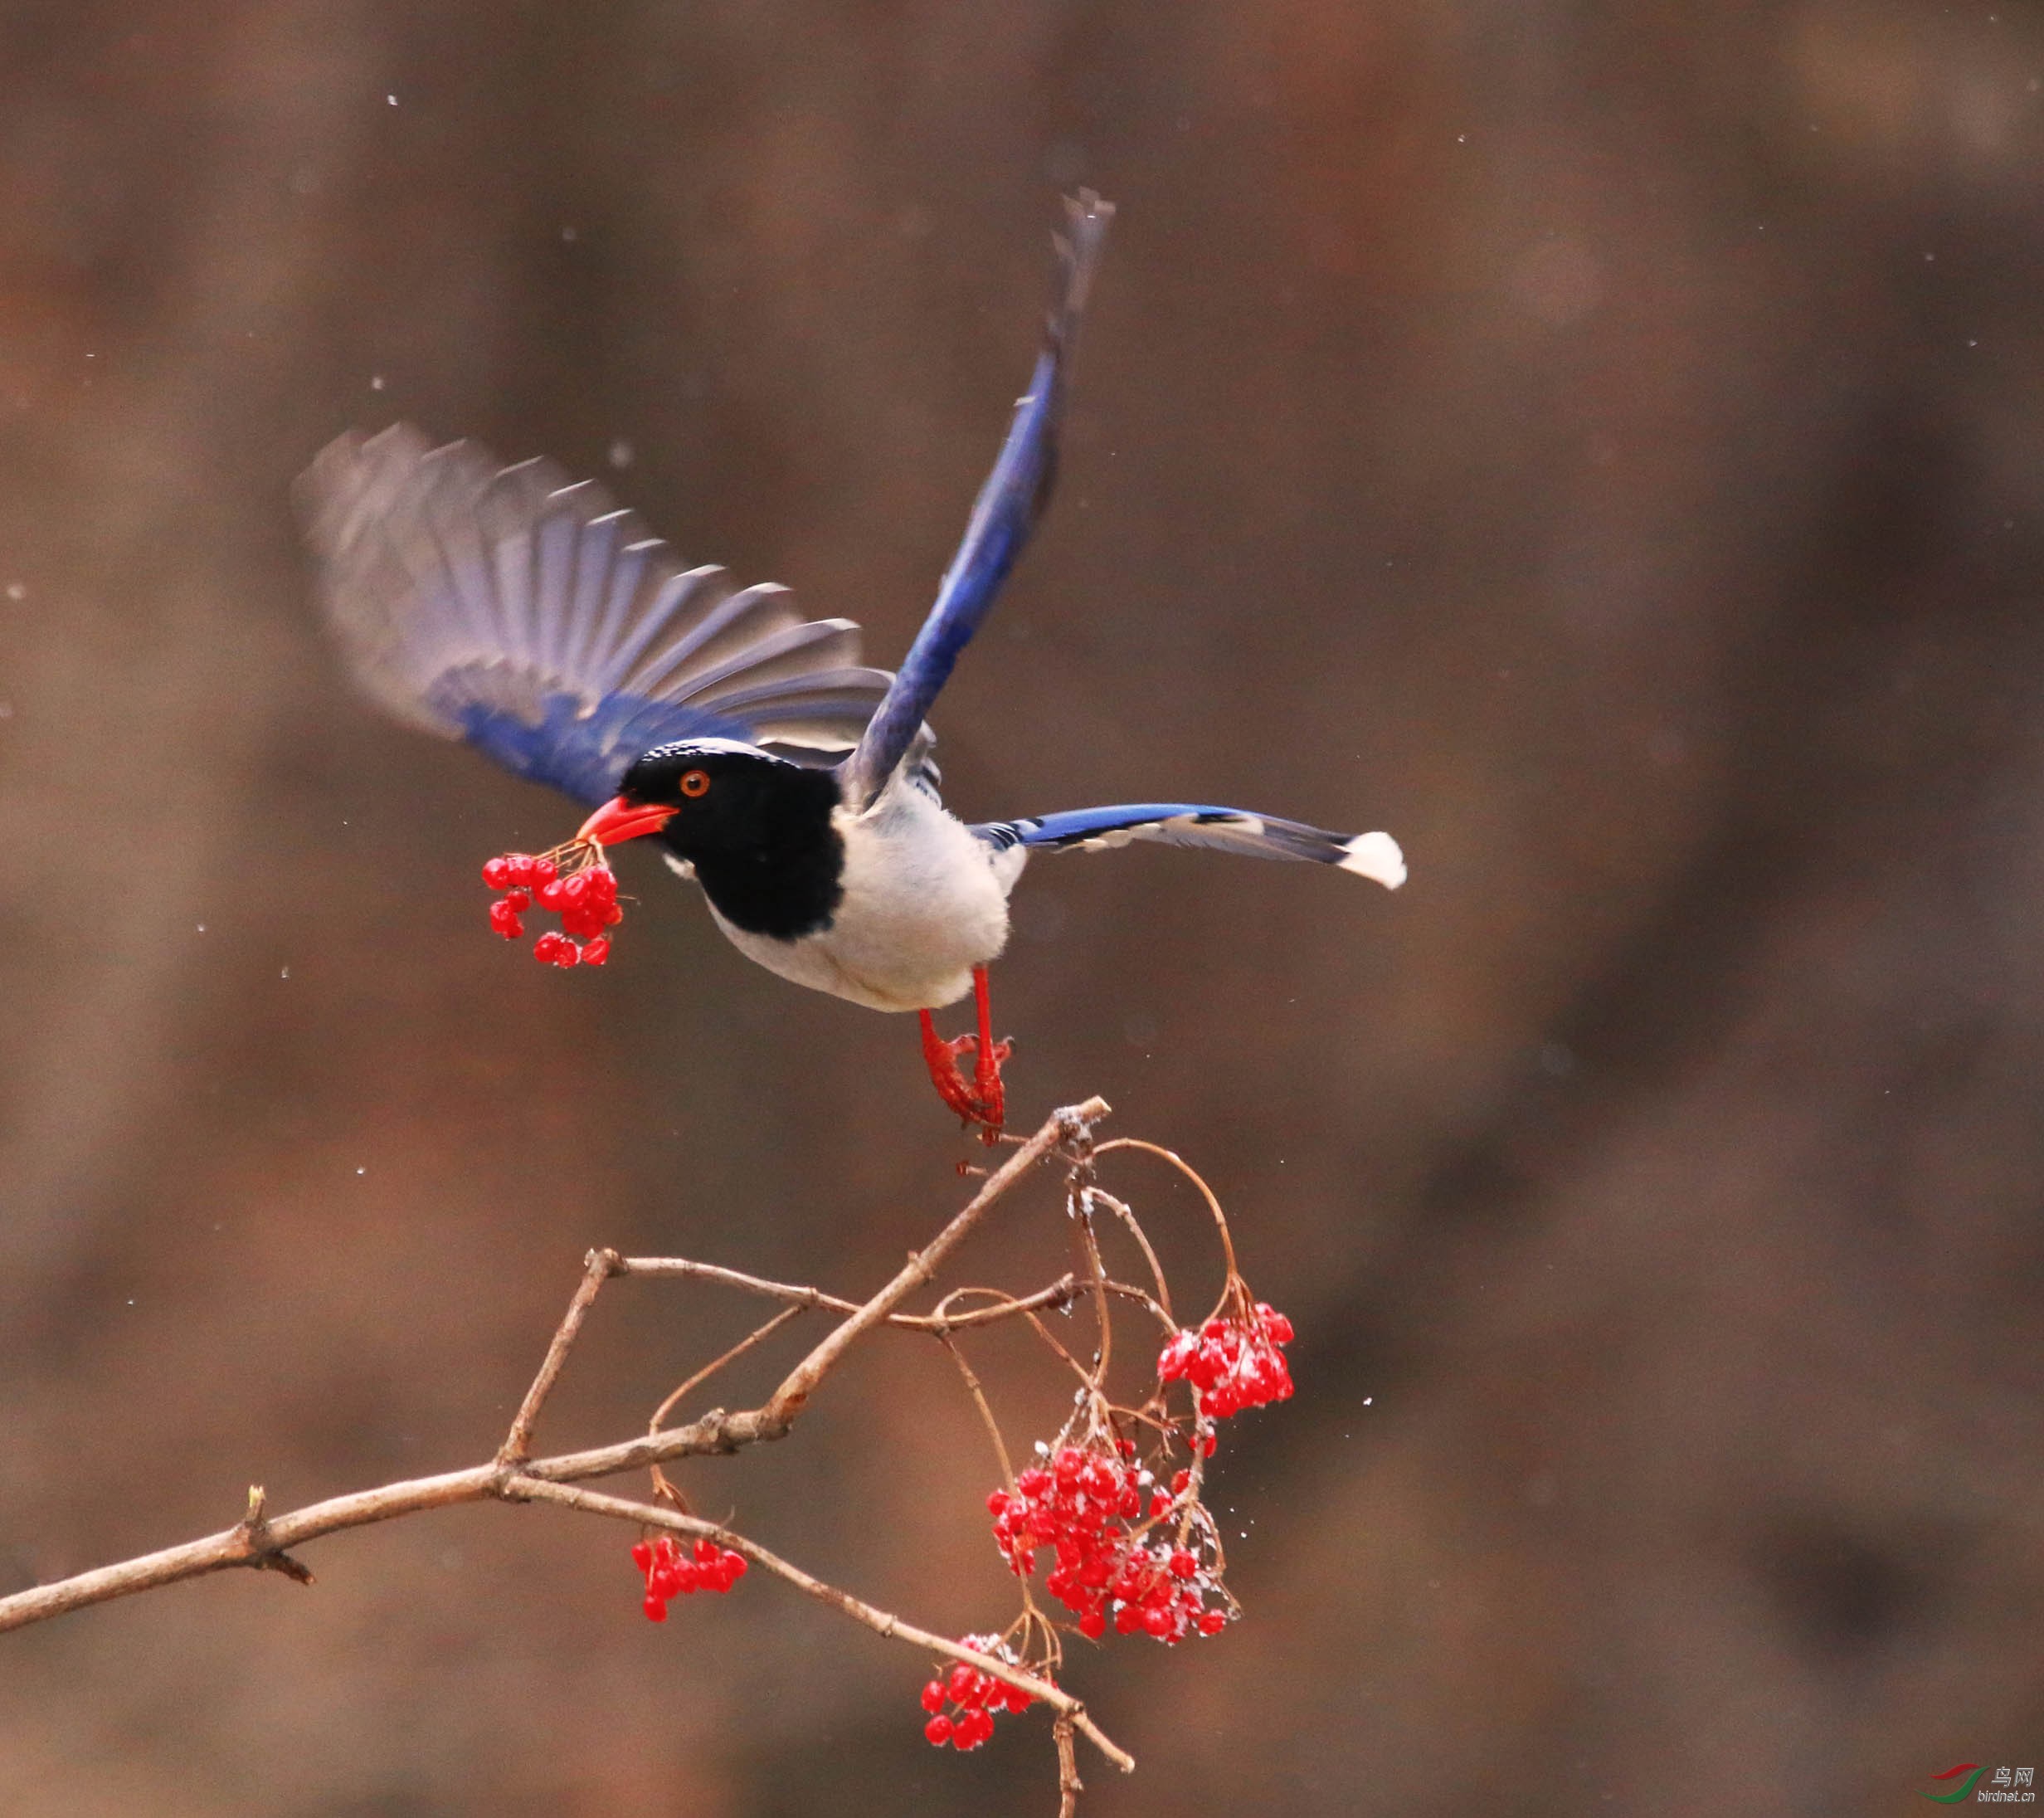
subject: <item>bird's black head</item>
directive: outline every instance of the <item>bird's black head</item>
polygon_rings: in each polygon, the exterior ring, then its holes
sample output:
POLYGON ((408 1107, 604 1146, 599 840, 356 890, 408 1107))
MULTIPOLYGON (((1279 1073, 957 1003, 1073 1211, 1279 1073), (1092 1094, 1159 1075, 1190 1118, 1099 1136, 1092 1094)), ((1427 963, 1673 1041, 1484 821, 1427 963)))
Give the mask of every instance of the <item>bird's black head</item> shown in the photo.
POLYGON ((655 748, 635 760, 619 783, 617 796, 585 822, 580 837, 607 845, 655 834, 669 851, 691 864, 711 901, 728 921, 747 931, 789 939, 826 926, 842 893, 843 849, 830 816, 841 798, 834 773, 796 764, 737 741, 712 738, 685 741, 655 748))

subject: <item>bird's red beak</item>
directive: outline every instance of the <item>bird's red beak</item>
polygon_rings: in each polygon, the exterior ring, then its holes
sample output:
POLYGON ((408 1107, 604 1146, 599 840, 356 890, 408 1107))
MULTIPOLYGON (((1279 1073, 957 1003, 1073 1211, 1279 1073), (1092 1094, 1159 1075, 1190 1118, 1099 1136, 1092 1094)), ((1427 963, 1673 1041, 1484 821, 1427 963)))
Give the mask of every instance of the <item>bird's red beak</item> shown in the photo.
POLYGON ((579 842, 608 846, 658 832, 677 812, 672 807, 636 803, 619 796, 604 805, 586 820, 576 836, 579 842))

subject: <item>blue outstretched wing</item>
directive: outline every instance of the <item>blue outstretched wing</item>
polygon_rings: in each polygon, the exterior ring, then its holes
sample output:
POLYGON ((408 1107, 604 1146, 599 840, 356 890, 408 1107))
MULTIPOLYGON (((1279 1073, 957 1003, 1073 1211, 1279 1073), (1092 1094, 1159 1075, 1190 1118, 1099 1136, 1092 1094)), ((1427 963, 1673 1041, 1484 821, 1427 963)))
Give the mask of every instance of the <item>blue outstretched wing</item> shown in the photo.
POLYGON ((1145 803, 1092 808, 974 826, 976 836, 1000 850, 1020 845, 1029 850, 1106 850, 1141 841, 1228 851, 1247 856, 1315 862, 1334 865, 1396 889, 1406 880, 1401 851, 1391 836, 1380 831, 1349 836, 1307 825, 1223 807, 1180 803, 1145 803))
POLYGON ((573 484, 540 461, 502 469, 474 444, 434 447, 415 430, 399 425, 368 439, 343 435, 323 451, 300 480, 298 495, 327 617, 358 681, 385 709, 407 724, 472 743, 510 770, 591 805, 606 799, 630 761, 650 747, 693 736, 739 738, 810 763, 835 764, 855 745, 893 678, 859 664, 858 627, 844 619, 804 621, 786 590, 769 585, 737 590, 718 568, 679 568, 662 544, 591 483, 573 484))
POLYGON ((1017 403, 1007 438, 976 500, 966 532, 939 587, 937 597, 884 699, 844 768, 844 799, 856 808, 869 806, 884 787, 915 740, 926 715, 1025 544, 1049 497, 1055 475, 1064 367, 1113 209, 1089 191, 1066 201, 1068 235, 1058 238, 1059 281, 1029 392, 1017 403))

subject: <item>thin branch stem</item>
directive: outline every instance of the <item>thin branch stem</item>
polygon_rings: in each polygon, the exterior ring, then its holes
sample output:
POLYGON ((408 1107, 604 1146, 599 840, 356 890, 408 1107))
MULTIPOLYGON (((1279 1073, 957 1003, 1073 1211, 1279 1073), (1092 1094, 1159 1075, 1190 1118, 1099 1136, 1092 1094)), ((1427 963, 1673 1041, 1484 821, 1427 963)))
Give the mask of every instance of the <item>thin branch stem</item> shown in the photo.
POLYGON ((825 1293, 812 1286, 780 1283, 731 1269, 684 1258, 618 1258, 615 1274, 651 1277, 679 1277, 713 1282, 762 1296, 785 1300, 805 1307, 825 1308, 849 1314, 859 1311, 859 1304, 825 1293))
POLYGON ((596 1297, 606 1279, 620 1271, 620 1260, 614 1250, 592 1249, 585 1259, 585 1273, 556 1332, 537 1376, 527 1392, 496 1458, 499 1465, 521 1465, 529 1455, 531 1435, 543 1406, 563 1368, 570 1349, 596 1297))
MULTIPOLYGON (((1015 1475, 1003 1437, 981 1385, 960 1348, 946 1334, 941 1341, 956 1365, 995 1451, 1003 1484, 1012 1493, 1015 1488, 1015 1475)), ((1023 1586, 1026 1596, 1028 1586, 1025 1580, 1023 1586)))
POLYGON ((1160 1262, 1132 1209, 1117 1197, 1097 1186, 1089 1186, 1090 1197, 1106 1203, 1118 1216, 1134 1238, 1151 1271, 1157 1297, 1168 1323, 1175 1329, 1175 1320, 1171 1310, 1168 1286, 1160 1262))
POLYGON ((1106 1273, 1093 1221, 1089 1194, 1081 1189, 1072 1195, 1071 1212, 1078 1231, 1088 1270, 1088 1280, 1093 1298, 1098 1341, 1093 1367, 1088 1382, 1097 1394, 1103 1389, 1111 1357, 1112 1328, 1106 1285, 1106 1273))
POLYGON ((698 1370, 669 1394, 650 1417, 648 1426, 648 1434, 657 1434, 668 1414, 688 1393, 807 1309, 801 1304, 786 1307, 708 1364, 698 1370))
POLYGON ((1139 1138, 1122 1138, 1097 1145, 1093 1151, 1095 1157, 1117 1149, 1133 1149, 1151 1154, 1166 1161, 1193 1182, 1204 1199, 1219 1230, 1225 1258, 1228 1276, 1232 1282, 1239 1275, 1228 1223, 1216 1196, 1204 1178, 1191 1166, 1173 1151, 1139 1138))
MULTIPOLYGON (((766 1297, 781 1299, 799 1306, 826 1309, 848 1314, 860 1311, 860 1304, 808 1285, 781 1283, 685 1258, 616 1258, 611 1272, 618 1276, 679 1277, 713 1281, 766 1297)), ((956 1315, 938 1311, 929 1314, 890 1314, 887 1323, 901 1328, 939 1332, 963 1326, 990 1323, 1029 1309, 1056 1309, 1070 1303, 1078 1291, 1076 1278, 1069 1275, 1026 1297, 1004 1297, 1005 1304, 956 1315)), ((958 1289, 956 1294, 995 1290, 958 1289)))

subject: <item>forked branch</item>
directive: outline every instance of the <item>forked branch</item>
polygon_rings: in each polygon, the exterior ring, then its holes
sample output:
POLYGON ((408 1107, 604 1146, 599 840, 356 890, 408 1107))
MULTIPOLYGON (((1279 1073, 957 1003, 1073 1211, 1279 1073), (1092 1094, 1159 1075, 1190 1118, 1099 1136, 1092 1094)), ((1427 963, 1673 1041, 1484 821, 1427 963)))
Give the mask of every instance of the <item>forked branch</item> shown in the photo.
POLYGON ((924 1690, 925 1710, 955 1702, 958 1715, 932 1714, 926 1735, 974 1747, 992 1733, 991 1710, 1044 1704, 1053 1715, 1062 1818, 1070 1818, 1081 1788, 1073 1739, 1081 1735, 1122 1772, 1135 1765, 1058 1681, 1063 1629, 1098 1639, 1112 1601, 1119 1632, 1142 1627, 1162 1640, 1218 1632, 1239 1610, 1224 1583, 1218 1528, 1198 1499, 1215 1418, 1291 1392, 1277 1348, 1291 1336, 1288 1321, 1252 1299, 1238 1275, 1219 1204, 1194 1172, 1170 1152, 1128 1141, 1094 1146, 1092 1125, 1109 1110, 1097 1097, 1054 1114, 879 1290, 861 1301, 684 1258, 626 1258, 611 1250, 594 1250, 502 1443, 489 1463, 344 1495, 272 1516, 260 1488, 231 1528, 0 1599, 0 1631, 212 1572, 244 1566, 313 1582, 294 1551, 328 1534, 462 1503, 540 1503, 639 1527, 649 1616, 664 1617, 666 1599, 692 1586, 669 1536, 693 1538, 698 1560, 726 1560, 732 1577, 748 1562, 869 1628, 954 1663, 924 1690), (1022 1611, 1005 1635, 939 1636, 822 1581, 752 1539, 698 1517, 659 1468, 679 1459, 728 1454, 785 1435, 850 1347, 883 1326, 933 1336, 952 1357, 989 1431, 1005 1488, 988 1498, 997 1542, 1021 1581, 1022 1611), (625 1276, 694 1279, 779 1302, 779 1311, 666 1396, 643 1435, 579 1451, 532 1457, 534 1431, 606 1282, 625 1276), (1200 1329, 1179 1328, 1156 1255, 1130 1207, 1096 1185, 1095 1158, 1120 1148, 1146 1151, 1181 1169, 1200 1188, 1219 1229, 1228 1270, 1220 1306, 1200 1329), (1025 1295, 983 1287, 956 1287, 923 1313, 906 1310, 1001 1198, 1047 1159, 1066 1164, 1066 1204, 1078 1236, 1082 1268, 1025 1295), (985 1393, 956 1342, 961 1333, 1020 1319, 1078 1380, 1079 1392, 1067 1431, 1017 1471, 985 1393), (810 1312, 836 1317, 761 1406, 734 1412, 715 1407, 673 1429, 661 1425, 719 1372, 810 1312), (1162 1328, 1166 1345, 1146 1398, 1121 1406, 1108 1394, 1110 1303, 1132 1303, 1162 1328), (1150 1273, 1154 1293, 1109 1275, 1092 1215, 1098 1206, 1125 1226, 1150 1273), (1051 1333, 1043 1315, 1088 1301, 1099 1329, 1089 1361, 1051 1333), (1052 1540, 1065 1574, 1044 1582, 1078 1621, 1052 1621, 1029 1588, 1030 1559, 1052 1540), (652 1471, 650 1500, 573 1486, 636 1469, 652 1471), (1174 1414, 1165 1401, 1168 1385, 1185 1378, 1191 1412, 1174 1414), (1140 1439, 1156 1474, 1137 1455, 1140 1439))

